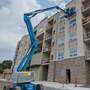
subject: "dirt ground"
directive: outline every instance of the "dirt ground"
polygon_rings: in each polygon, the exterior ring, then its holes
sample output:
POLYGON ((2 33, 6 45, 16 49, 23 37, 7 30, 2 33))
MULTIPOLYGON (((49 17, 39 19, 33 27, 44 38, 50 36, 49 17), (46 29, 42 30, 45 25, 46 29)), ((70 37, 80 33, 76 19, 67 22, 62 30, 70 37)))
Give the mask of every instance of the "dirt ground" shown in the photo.
POLYGON ((7 79, 0 79, 0 90, 4 90, 4 87, 8 85, 11 85, 11 82, 6 80, 7 79))

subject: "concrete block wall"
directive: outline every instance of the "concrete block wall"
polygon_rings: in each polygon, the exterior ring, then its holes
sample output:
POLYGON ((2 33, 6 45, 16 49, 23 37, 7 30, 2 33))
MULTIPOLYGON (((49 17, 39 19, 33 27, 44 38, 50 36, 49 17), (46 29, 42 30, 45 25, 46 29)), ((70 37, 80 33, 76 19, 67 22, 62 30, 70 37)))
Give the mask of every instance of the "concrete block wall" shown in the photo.
POLYGON ((41 66, 34 66, 30 68, 30 70, 35 72, 35 81, 40 81, 41 79, 41 66))
POLYGON ((53 67, 53 68, 49 68, 51 69, 48 71, 52 71, 50 73, 52 74, 49 74, 51 79, 53 79, 53 76, 51 75, 55 75, 54 78, 55 80, 53 81, 64 83, 66 83, 66 70, 69 69, 70 69, 71 73, 71 83, 75 83, 77 80, 77 83, 84 84, 86 83, 86 73, 85 58, 83 57, 77 57, 79 58, 68 59, 61 61, 52 62, 54 63, 54 67, 53 66, 53 64, 49 64, 52 65, 48 67, 52 67, 53 67), (54 73, 52 69, 54 68, 54 71, 55 69, 54 73))
POLYGON ((31 65, 40 65, 41 63, 42 57, 42 53, 41 52, 34 55, 33 56, 32 58, 31 65))

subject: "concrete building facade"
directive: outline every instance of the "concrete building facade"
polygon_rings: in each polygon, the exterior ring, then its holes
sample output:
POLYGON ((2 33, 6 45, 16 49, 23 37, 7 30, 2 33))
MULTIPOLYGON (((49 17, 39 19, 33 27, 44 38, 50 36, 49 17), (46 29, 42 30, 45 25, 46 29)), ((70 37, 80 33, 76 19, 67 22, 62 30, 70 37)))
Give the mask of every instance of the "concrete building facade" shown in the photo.
MULTIPOLYGON (((42 80, 55 81, 65 83, 79 83, 86 84, 86 83, 90 84, 90 46, 90 34, 89 30, 90 28, 90 0, 73 0, 65 6, 67 7, 65 8, 69 8, 73 7, 77 13, 72 16, 68 18, 66 18, 65 19, 64 14, 62 11, 57 13, 49 18, 47 17, 38 24, 35 28, 36 32, 36 36, 39 42, 39 47, 38 51, 33 57, 31 64, 31 69, 29 70, 34 70, 36 73, 36 80, 42 80)), ((24 46, 28 48, 24 39, 22 41, 24 40, 24 46)), ((28 45, 30 44, 29 41, 27 41, 28 45)), ((17 54, 17 57, 20 55, 21 54, 17 54)), ((16 59, 16 60, 17 61, 19 59, 16 59)), ((22 47, 20 46, 19 46, 20 48, 22 47)))

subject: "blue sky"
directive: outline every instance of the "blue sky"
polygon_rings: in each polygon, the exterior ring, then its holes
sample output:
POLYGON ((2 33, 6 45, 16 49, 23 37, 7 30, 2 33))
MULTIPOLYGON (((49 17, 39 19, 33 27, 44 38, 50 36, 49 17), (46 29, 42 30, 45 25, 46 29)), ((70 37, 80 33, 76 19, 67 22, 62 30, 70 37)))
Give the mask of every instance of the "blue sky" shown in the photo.
MULTIPOLYGON (((25 25, 23 21, 23 13, 32 11, 33 10, 49 7, 53 6, 58 5, 61 7, 64 7, 65 3, 69 2, 71 0, 0 0, 0 61, 7 59, 13 59, 14 56, 17 43, 21 38, 23 35, 27 34, 27 30, 25 25)), ((40 20, 46 16, 46 13, 42 13, 42 14, 36 16, 32 21, 34 24, 35 26, 38 22, 39 23, 40 20)))

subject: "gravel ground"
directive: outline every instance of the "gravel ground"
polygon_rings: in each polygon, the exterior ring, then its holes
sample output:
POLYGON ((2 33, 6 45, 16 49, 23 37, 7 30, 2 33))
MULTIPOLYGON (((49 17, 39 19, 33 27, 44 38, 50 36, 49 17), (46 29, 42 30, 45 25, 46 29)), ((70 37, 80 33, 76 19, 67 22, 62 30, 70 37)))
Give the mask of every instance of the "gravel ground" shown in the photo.
POLYGON ((0 90, 3 90, 4 86, 10 85, 11 84, 9 80, 8 82, 6 79, 0 79, 0 90))
MULTIPOLYGON (((62 84, 55 82, 47 82, 43 81, 39 82, 41 81, 35 81, 37 82, 33 82, 31 83, 38 84, 42 84, 43 88, 43 90, 90 90, 90 88, 81 87, 83 86, 79 84, 79 86, 78 84, 76 88, 75 85, 76 84, 62 84)), ((5 85, 10 85, 11 84, 10 81, 5 80, 7 79, 0 79, 0 90, 4 90, 3 89, 5 85)))
POLYGON ((79 86, 78 84, 76 88, 75 85, 76 84, 62 84, 55 82, 46 82, 42 81, 44 82, 40 82, 36 81, 38 82, 33 82, 37 84, 38 83, 42 84, 44 86, 44 90, 90 90, 90 88, 81 87, 84 85, 79 84, 79 86))

